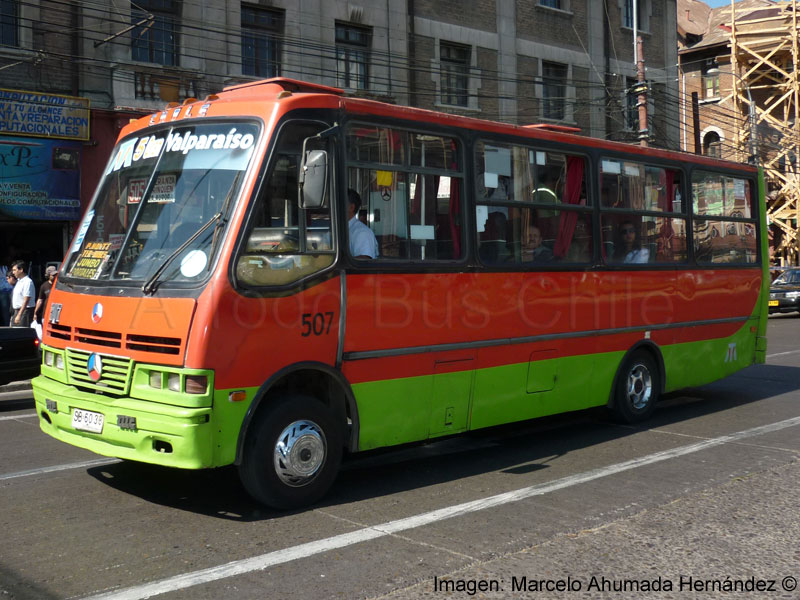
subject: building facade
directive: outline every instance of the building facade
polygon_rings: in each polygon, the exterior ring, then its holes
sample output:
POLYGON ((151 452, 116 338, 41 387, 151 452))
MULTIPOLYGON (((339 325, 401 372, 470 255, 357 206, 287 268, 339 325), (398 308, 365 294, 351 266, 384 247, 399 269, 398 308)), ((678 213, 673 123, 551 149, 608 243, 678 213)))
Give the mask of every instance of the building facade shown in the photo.
MULTIPOLYGON (((398 103, 520 124, 547 123, 580 127, 584 135, 636 143, 640 134, 635 96, 627 93, 637 79, 634 52, 635 35, 642 36, 648 84, 648 135, 652 144, 676 149, 680 143, 677 92, 676 0, 379 0, 356 3, 339 0, 151 0, 100 2, 51 0, 0 0, 0 89, 40 95, 16 96, 43 106, 64 101, 85 109, 88 134, 71 139, 51 130, 26 134, 25 139, 62 139, 78 146, 79 212, 87 205, 116 135, 128 119, 189 98, 202 98, 228 85, 277 76, 311 81, 343 88, 348 93, 398 103)), ((8 244, 36 260, 63 254, 77 219, 66 213, 28 213, 26 225, 48 240, 46 252, 31 248, 30 237, 19 236, 21 218, 6 210, 0 197, 0 232, 8 244)), ((0 129, 0 137, 8 140, 13 132, 0 129)))
POLYGON ((797 1, 744 0, 712 10, 697 0, 679 0, 679 52, 681 96, 681 137, 684 150, 736 161, 758 163, 765 172, 771 256, 774 264, 782 266, 800 264, 800 126, 796 119, 800 89, 797 64, 800 53, 800 36, 796 24, 797 1))

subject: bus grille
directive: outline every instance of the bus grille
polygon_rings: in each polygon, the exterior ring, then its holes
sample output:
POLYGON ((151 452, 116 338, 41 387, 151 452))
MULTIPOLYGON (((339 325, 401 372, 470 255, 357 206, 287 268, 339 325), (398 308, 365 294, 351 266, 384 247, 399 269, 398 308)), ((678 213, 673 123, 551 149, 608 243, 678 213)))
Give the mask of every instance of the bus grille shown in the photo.
POLYGON ((165 354, 171 354, 176 355, 180 353, 181 339, 178 338, 144 335, 128 334, 126 337, 126 348, 136 350, 165 354))
POLYGON ((75 340, 85 343, 116 348, 121 348, 121 334, 116 332, 110 332, 98 330, 80 328, 76 328, 75 333, 75 340))
POLYGON ((71 327, 52 323, 47 324, 49 334, 55 337, 67 341, 71 340, 71 327))
POLYGON ((70 349, 67 349, 66 359, 69 382, 77 387, 97 391, 123 395, 127 393, 130 379, 132 362, 130 359, 112 356, 100 355, 102 367, 99 379, 95 381, 89 374, 88 365, 92 353, 70 349))
POLYGON ((157 355, 180 355, 183 340, 179 337, 171 337, 128 333, 124 334, 120 332, 67 326, 67 325, 48 323, 47 330, 50 335, 56 338, 67 341, 74 341, 101 347, 145 352, 157 355))

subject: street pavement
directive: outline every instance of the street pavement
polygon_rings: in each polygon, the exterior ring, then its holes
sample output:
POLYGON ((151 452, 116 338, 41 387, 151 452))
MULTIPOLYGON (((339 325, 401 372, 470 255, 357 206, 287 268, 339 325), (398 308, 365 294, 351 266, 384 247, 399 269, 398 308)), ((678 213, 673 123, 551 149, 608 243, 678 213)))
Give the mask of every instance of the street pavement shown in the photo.
POLYGON ((0 407, 0 600, 94 599, 279 599, 556 598, 798 598, 800 520, 797 497, 800 470, 800 318, 790 315, 770 318, 768 360, 718 382, 669 395, 646 424, 625 427, 608 421, 602 412, 589 411, 348 460, 329 497, 311 509, 282 513, 264 509, 248 499, 231 468, 195 473, 107 459, 57 442, 40 433, 28 393, 25 405, 0 407))

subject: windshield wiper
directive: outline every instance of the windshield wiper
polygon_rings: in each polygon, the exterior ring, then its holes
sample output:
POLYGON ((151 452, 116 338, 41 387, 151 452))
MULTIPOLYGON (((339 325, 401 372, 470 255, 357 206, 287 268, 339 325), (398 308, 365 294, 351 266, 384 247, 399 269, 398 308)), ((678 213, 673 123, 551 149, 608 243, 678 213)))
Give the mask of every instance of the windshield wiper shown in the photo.
POLYGON ((146 281, 142 287, 143 294, 153 294, 157 288, 158 279, 174 260, 200 236, 204 232, 214 224, 218 227, 222 224, 223 211, 216 214, 182 244, 168 256, 150 278, 146 281))
POLYGON ((195 240, 212 225, 216 223, 214 235, 211 251, 209 256, 213 257, 216 250, 217 235, 219 231, 219 227, 225 223, 223 216, 227 211, 239 182, 242 175, 242 171, 238 171, 235 176, 221 208, 215 215, 177 249, 167 257, 160 267, 156 271, 145 283, 142 288, 143 293, 148 294, 154 293, 157 287, 157 283, 159 278, 170 264, 195 240))

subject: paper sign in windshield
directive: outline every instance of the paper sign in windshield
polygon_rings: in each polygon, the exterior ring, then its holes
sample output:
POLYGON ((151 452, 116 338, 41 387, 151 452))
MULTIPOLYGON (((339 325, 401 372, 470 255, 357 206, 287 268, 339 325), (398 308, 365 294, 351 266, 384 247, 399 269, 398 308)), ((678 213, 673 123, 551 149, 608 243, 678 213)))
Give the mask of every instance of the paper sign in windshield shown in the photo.
POLYGON ((88 279, 97 279, 112 247, 112 242, 89 242, 81 252, 70 273, 70 276, 88 279))
MULTIPOLYGON (((177 178, 176 174, 165 174, 158 177, 149 197, 149 202, 159 204, 171 203, 175 202, 175 190, 177 178)), ((139 204, 145 191, 147 180, 146 178, 137 178, 129 180, 128 187, 128 204, 139 204)))

